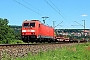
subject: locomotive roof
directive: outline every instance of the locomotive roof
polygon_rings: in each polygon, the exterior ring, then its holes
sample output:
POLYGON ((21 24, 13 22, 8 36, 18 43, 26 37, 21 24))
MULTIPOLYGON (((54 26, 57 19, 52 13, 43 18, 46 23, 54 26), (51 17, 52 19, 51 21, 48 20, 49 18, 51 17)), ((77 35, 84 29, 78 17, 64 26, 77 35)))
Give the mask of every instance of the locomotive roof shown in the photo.
POLYGON ((40 21, 38 20, 26 20, 23 22, 35 21, 40 21))
POLYGON ((33 21, 40 21, 38 20, 30 20, 33 21))
POLYGON ((39 24, 42 24, 50 27, 52 27, 43 23, 39 20, 26 20, 22 23, 27 23, 33 21, 37 21, 41 23, 39 24))

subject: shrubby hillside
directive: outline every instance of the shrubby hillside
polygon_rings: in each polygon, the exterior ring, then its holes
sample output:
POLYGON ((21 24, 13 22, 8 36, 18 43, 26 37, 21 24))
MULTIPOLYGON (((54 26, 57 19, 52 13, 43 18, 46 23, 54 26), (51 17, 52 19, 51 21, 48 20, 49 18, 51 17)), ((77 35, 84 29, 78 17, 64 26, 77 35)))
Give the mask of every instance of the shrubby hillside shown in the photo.
POLYGON ((19 43, 20 41, 19 42, 20 37, 20 33, 17 34, 14 29, 13 29, 8 25, 9 21, 10 20, 0 18, 0 43, 6 43, 4 44, 15 43, 19 43), (18 38, 18 36, 19 36, 19 37, 18 38))

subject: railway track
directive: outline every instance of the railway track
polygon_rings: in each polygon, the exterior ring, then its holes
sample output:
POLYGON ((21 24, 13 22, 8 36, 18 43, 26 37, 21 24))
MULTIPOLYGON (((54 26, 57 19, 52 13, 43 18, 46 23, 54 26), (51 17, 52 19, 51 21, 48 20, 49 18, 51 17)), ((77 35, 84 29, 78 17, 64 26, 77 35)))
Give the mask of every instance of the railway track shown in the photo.
MULTIPOLYGON (((35 43, 30 43, 18 44, 0 44, 0 46, 18 46, 31 45, 40 45, 53 44, 67 44, 78 43, 79 42, 68 42, 69 41, 65 42, 53 42, 47 43, 49 42, 44 42, 40 43, 40 42, 37 43, 33 42, 35 43)), ((79 43, 83 43, 85 42, 80 42, 79 43)))
POLYGON ((36 54, 41 51, 53 50, 59 48, 61 48, 65 46, 72 46, 78 44, 76 43, 63 43, 59 42, 61 43, 31 43, 27 44, 29 43, 25 44, 0 44, 0 59, 4 58, 4 55, 6 55, 10 57, 10 58, 14 56, 15 57, 19 57, 26 56, 28 53, 29 52, 34 55, 35 54, 36 54))
POLYGON ((0 44, 0 46, 19 46, 23 45, 21 46, 28 45, 39 45, 52 44, 71 44, 67 42, 55 42, 47 43, 49 42, 42 43, 44 42, 40 43, 39 42, 37 43, 30 43, 18 44, 0 44))

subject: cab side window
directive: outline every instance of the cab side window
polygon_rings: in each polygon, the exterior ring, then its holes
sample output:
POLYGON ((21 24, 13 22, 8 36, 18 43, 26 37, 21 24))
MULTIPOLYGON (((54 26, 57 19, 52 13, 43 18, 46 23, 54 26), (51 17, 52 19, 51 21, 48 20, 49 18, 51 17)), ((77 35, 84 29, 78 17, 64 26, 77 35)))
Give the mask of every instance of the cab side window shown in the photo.
POLYGON ((39 26, 40 28, 40 23, 39 26))

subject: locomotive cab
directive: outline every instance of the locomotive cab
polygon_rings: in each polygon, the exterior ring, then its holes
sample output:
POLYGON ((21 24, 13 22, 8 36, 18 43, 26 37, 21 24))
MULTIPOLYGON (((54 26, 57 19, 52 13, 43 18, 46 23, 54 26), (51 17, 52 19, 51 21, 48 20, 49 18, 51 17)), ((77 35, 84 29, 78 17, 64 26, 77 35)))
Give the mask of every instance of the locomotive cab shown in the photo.
POLYGON ((54 37, 54 28, 46 25, 42 23, 38 20, 32 20, 28 21, 24 21, 22 25, 22 33, 21 31, 22 39, 23 41, 28 42, 28 41, 30 42, 34 41, 32 42, 40 42, 44 41, 42 42, 48 41, 52 41, 54 37))
POLYGON ((38 22, 34 20, 30 20, 32 21, 24 21, 22 25, 22 40, 27 42, 27 39, 29 41, 33 41, 37 39, 37 26, 38 22))

